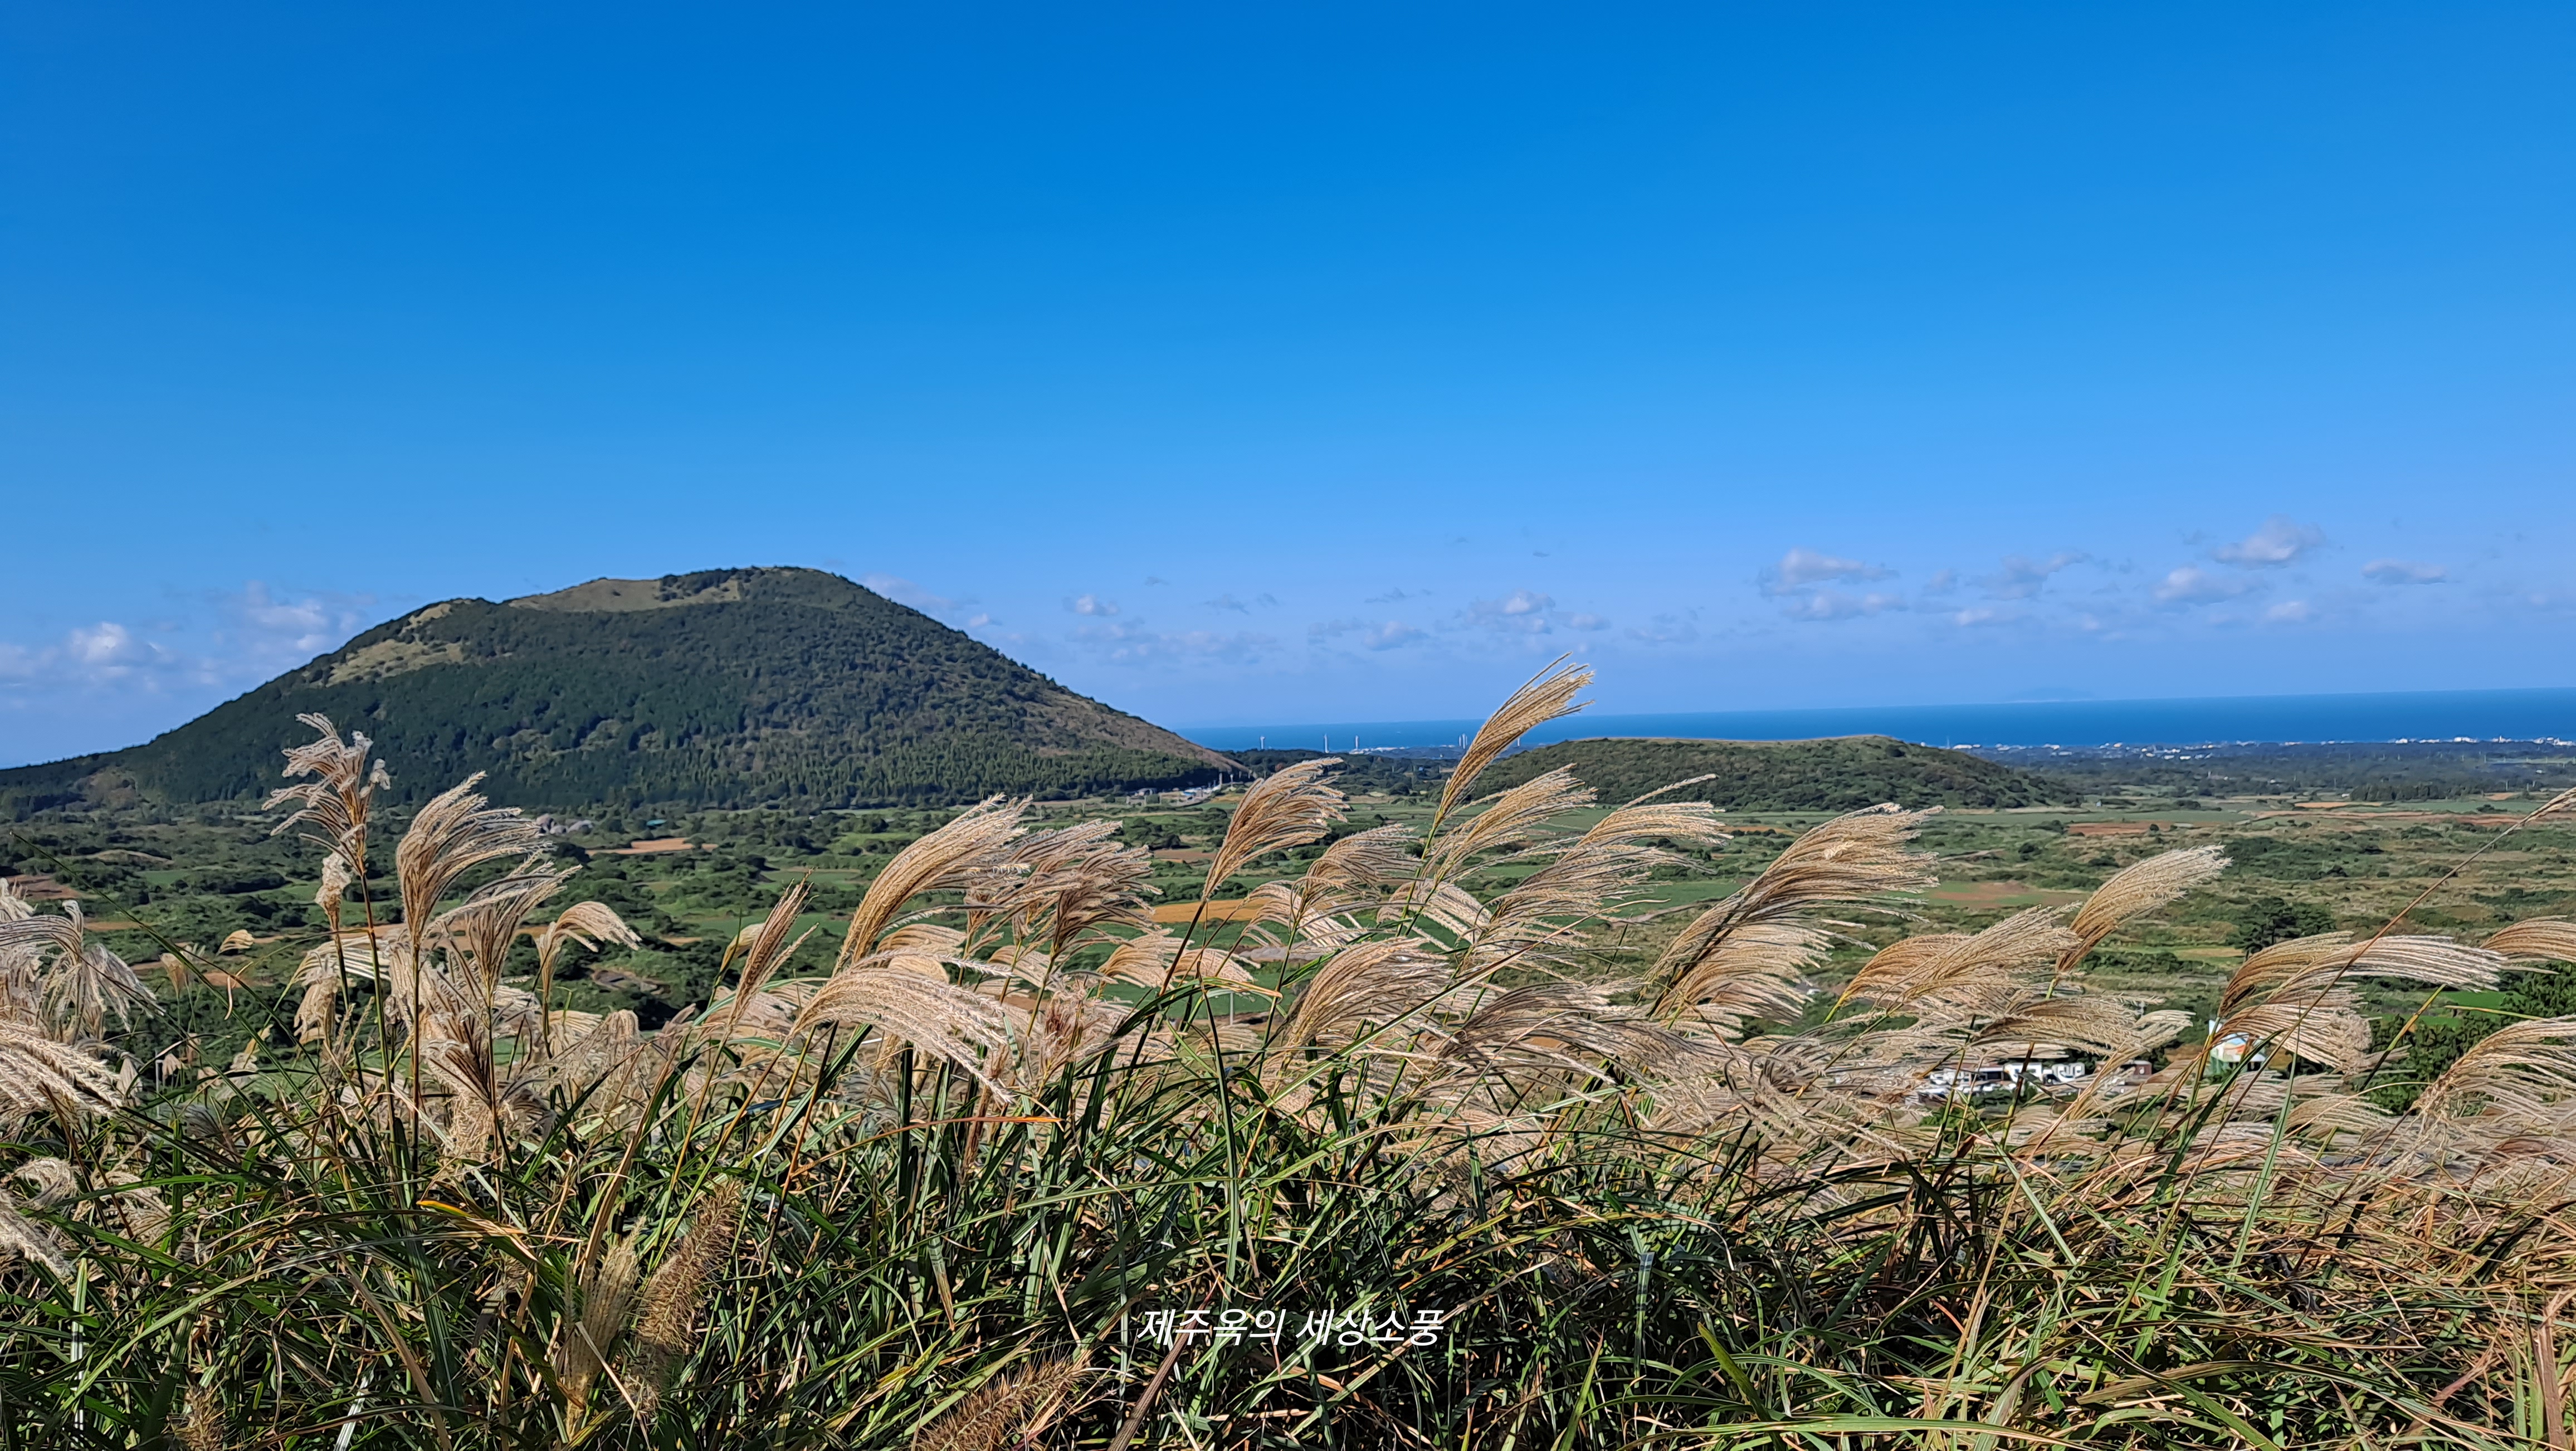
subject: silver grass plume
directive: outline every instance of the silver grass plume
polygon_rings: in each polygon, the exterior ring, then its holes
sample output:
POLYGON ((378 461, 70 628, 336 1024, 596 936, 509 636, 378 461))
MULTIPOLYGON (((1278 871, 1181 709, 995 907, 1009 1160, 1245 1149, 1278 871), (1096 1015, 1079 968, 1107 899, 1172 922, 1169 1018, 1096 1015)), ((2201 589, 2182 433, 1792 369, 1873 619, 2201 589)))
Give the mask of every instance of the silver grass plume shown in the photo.
POLYGON ((1388 1025, 1399 1021, 1442 995, 1453 983, 1447 962, 1417 939, 1381 939, 1352 946, 1335 955, 1311 977, 1284 1019, 1277 1039, 1290 1050, 1312 1043, 1335 1041, 1347 1030, 1366 1024, 1388 1025))
POLYGON ((2058 924, 2059 909, 2033 908, 2003 919, 1972 935, 1944 937, 1932 950, 1916 952, 1881 951, 1860 969, 1847 991, 1846 1000, 1868 1003, 1885 1011, 1914 1014, 1943 1009, 1990 1017, 1998 1001, 2059 960, 2075 942, 2074 934, 2058 924))
POLYGON ((533 855, 544 845, 540 831, 518 808, 490 808, 487 798, 473 793, 484 776, 479 771, 421 807, 396 847, 396 863, 405 925, 415 952, 424 945, 439 902, 462 875, 484 862, 533 855))
POLYGON ((1322 782, 1324 772, 1340 763, 1339 758, 1328 757, 1285 766, 1251 786, 1231 817, 1225 837, 1209 868, 1200 900, 1209 899, 1235 871, 1257 858, 1320 840, 1344 814, 1344 795, 1322 782))
POLYGON ((0 1123, 60 1106, 97 1115, 113 1113, 125 1099, 120 1077, 84 1050, 62 1043, 24 1022, 0 1019, 0 1123))
POLYGON ((1481 812, 1426 839, 1422 876, 1432 882, 1452 880, 1477 856, 1526 847, 1549 822, 1563 813, 1591 806, 1595 794, 1577 780, 1571 771, 1560 767, 1496 794, 1481 812))
POLYGON ((738 938, 742 951, 741 965, 720 1039, 729 1039, 753 1000, 774 973, 791 956, 804 939, 794 933, 794 924, 810 897, 810 887, 803 880, 790 885, 761 922, 749 928, 738 938))
POLYGON ((1633 1079, 1669 1076, 1699 1055, 1693 1040, 1659 1024, 1615 1008, 1602 986, 1579 983, 1539 983, 1495 994, 1455 1028, 1439 1056, 1493 1080, 1517 1080, 1538 1072, 1561 1072, 1581 1078, 1606 1078, 1613 1071, 1633 1079))
POLYGON ((80 902, 70 901, 61 915, 32 916, 0 926, 0 956, 50 960, 41 978, 41 1002, 57 1025, 75 1025, 97 1037, 111 1011, 121 1027, 129 1026, 132 1005, 154 1001, 154 994, 127 963, 101 943, 89 939, 80 902))
POLYGON ((541 972, 550 974, 566 948, 576 946, 586 951, 597 951, 602 943, 613 943, 631 950, 641 948, 642 938, 612 909, 596 900, 572 904, 535 936, 541 972))
POLYGON ((22 1216, 6 1193, 0 1193, 0 1265, 4 1265, 12 1258, 21 1258, 41 1266, 59 1279, 70 1279, 72 1268, 50 1232, 22 1216))
POLYGON ((877 874, 855 913, 835 963, 843 970, 877 948, 878 940, 910 899, 927 891, 967 887, 996 860, 1019 831, 1025 804, 992 796, 902 850, 877 874))
POLYGON ((1633 803, 1612 812, 1568 846, 1535 848, 1524 855, 1536 859, 1554 858, 1494 899, 1487 920, 1470 939, 1470 968, 1482 973, 1509 961, 1567 960, 1586 940, 1581 924, 1614 913, 1630 903, 1648 882, 1655 867, 1679 860, 1671 852, 1648 842, 1675 839, 1696 844, 1722 839, 1710 807, 1702 802, 1633 803))
POLYGON ((82 921, 75 912, 59 914, 26 915, 0 922, 0 1013, 33 1021, 40 1017, 44 966, 49 959, 80 952, 83 945, 82 921))
POLYGON ((2236 969, 2222 993, 2218 1009, 2219 1027, 2187 1059, 2204 1064, 2220 1045, 2234 1040, 2249 1047, 2267 1046, 2342 1072, 2361 1067, 2369 1049, 2369 1026, 2346 979, 2369 977, 2398 978, 2444 988, 2487 990, 2496 986, 2502 955, 2437 936, 2390 936, 2356 944, 2348 933, 2337 932, 2281 942, 2254 954, 2236 969))
POLYGON ((2465 1146, 2484 1153, 2517 1136, 2564 1137, 2576 1112, 2576 1016, 2508 1023, 2464 1050, 2458 1060, 2424 1087, 2414 1113, 2424 1132, 2442 1135, 2441 1151, 2465 1146))
POLYGON ((1436 809, 1429 834, 1435 834, 1454 808, 1465 800, 1476 777, 1532 729, 1585 708, 1573 698, 1593 681, 1591 670, 1561 657, 1514 692, 1482 725, 1450 777, 1436 809))
MULTIPOLYGON (((538 968, 536 993, 540 1004, 550 1008, 553 998, 553 984, 557 967, 565 951, 576 946, 585 951, 596 952, 603 943, 614 943, 632 951, 641 947, 642 939, 613 909, 598 901, 584 901, 569 906, 535 936, 538 968)), ((544 1048, 550 1052, 555 1038, 550 1025, 541 1032, 544 1048)))
POLYGON ((1679 933, 1656 966, 1655 975, 1664 985, 1655 1005, 1659 1016, 1676 1017, 1698 1004, 1728 997, 1737 978, 1749 974, 1769 981, 1751 994, 1757 1001, 1775 995, 1821 959, 1831 939, 1809 915, 1819 907, 1836 904, 1883 904, 1898 895, 1926 890, 1936 882, 1922 855, 1907 848, 1929 811, 1905 811, 1884 804, 1834 818, 1803 833, 1750 883, 1699 915, 1679 933), (1754 936, 1739 953, 1733 946, 1738 935, 1756 926, 1777 929, 1754 936))
POLYGON ((995 879, 1002 896, 982 912, 1005 919, 1019 940, 1041 942, 1048 959, 1060 958, 1086 934, 1104 927, 1147 927, 1153 919, 1145 898, 1159 891, 1149 883, 1154 865, 1150 851, 1110 840, 1119 827, 1115 821, 1095 821, 1053 830, 1032 832, 1009 853, 995 879))
POLYGON ((2511 924, 2488 937, 2483 946, 2509 962, 2531 964, 2557 962, 2576 963, 2576 921, 2562 918, 2535 918, 2511 924))
POLYGON ((369 763, 370 738, 353 731, 344 743, 335 725, 323 714, 299 714, 298 721, 317 732, 319 738, 304 745, 286 748, 283 774, 290 778, 310 776, 316 779, 273 791, 265 803, 269 809, 292 802, 300 807, 271 830, 274 836, 304 825, 315 828, 305 834, 329 851, 355 861, 365 860, 366 832, 374 791, 391 783, 381 762, 369 763))
POLYGON ((2077 940, 2060 960, 2059 972, 2071 971, 2124 923, 2169 904, 2221 874, 2229 863, 2223 847, 2212 845, 2166 852, 2127 867, 2106 880, 2086 900, 2069 925, 2077 940))
POLYGON ((1398 823, 1357 832, 1329 844, 1293 887, 1285 883, 1270 884, 1254 894, 1277 889, 1272 895, 1279 899, 1278 919, 1285 925, 1290 942, 1310 931, 1315 921, 1355 910, 1414 878, 1419 869, 1415 838, 1409 825, 1398 823))
POLYGON ((431 920, 428 940, 442 942, 458 953, 487 995, 499 986, 510 953, 527 918, 560 890, 577 868, 546 868, 533 856, 509 874, 476 889, 461 903, 431 920))
POLYGON ((1008 1048, 1007 1017, 994 1000, 936 977, 905 969, 899 960, 907 954, 890 953, 864 958, 835 974, 795 1018, 797 1035, 808 1038, 829 1027, 872 1027, 971 1074, 999 1095, 1007 1090, 984 1069, 989 1054, 1008 1048))

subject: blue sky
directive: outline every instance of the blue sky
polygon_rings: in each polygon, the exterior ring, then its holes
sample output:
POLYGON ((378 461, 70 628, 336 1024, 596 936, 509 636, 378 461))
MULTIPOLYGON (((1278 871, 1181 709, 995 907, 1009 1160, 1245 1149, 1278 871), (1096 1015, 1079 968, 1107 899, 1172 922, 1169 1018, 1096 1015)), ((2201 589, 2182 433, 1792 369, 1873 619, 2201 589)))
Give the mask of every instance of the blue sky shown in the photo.
POLYGON ((2576 683, 2576 12, 2563 5, 850 7, 82 5, 28 0, 0 19, 0 472, 15 545, 0 579, 0 761, 140 740, 382 619, 430 601, 738 563, 806 563, 864 578, 1086 691, 1170 724, 1464 716, 1560 651, 1594 660, 1613 712, 2576 683))

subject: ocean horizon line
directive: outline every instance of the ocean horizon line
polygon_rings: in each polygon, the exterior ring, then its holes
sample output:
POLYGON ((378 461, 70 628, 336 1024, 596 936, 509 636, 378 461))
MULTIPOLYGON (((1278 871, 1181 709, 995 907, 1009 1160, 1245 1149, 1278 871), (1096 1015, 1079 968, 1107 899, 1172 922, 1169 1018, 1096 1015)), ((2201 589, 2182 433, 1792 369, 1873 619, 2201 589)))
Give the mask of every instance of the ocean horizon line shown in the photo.
MULTIPOLYGON (((2065 747, 2395 743, 2568 740, 2576 737, 2576 687, 2519 687, 2510 689, 2032 701, 1934 705, 1858 706, 1719 711, 1581 714, 1550 723, 1525 737, 1533 744, 1594 737, 1767 740, 1877 735, 1948 747, 2065 747)), ((1420 748, 1459 744, 1481 724, 1481 717, 1395 721, 1320 721, 1279 724, 1178 726, 1175 733, 1209 748, 1355 750, 1420 748)))

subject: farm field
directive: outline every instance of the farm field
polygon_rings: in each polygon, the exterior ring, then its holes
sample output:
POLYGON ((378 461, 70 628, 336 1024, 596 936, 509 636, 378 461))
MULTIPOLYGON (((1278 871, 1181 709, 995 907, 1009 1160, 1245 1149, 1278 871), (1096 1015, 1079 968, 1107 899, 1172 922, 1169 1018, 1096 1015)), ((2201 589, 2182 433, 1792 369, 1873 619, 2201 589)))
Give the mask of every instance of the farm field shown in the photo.
MULTIPOLYGON (((2480 851, 2536 799, 2525 791, 2396 804, 2214 798, 2182 810, 2150 798, 2056 808, 1945 808, 1927 821, 1920 842, 1935 858, 1939 882, 1898 916, 1849 924, 1817 978, 1829 988, 1904 931, 1974 931, 2029 907, 2070 907, 2120 869, 2175 847, 2218 845, 2231 868, 2196 896, 2134 926, 2098 963, 2105 981, 2204 1017, 2255 929, 2271 939, 2319 929, 2370 933, 2446 873, 2458 872, 2405 918, 2413 930, 2483 933, 2523 918, 2576 913, 2576 824, 2546 824, 2480 851)), ((643 946, 565 980, 566 1005, 591 1011, 635 1010, 649 1027, 710 991, 726 946, 791 882, 811 889, 804 964, 828 962, 848 913, 885 862, 955 812, 884 810, 794 815, 777 811, 701 812, 646 824, 614 819, 551 840, 585 861, 570 885, 618 910, 643 933, 643 946)), ((237 988, 178 995, 191 1030, 173 1049, 191 1062, 227 1057, 264 1023, 239 1011, 245 991, 279 993, 318 926, 311 861, 267 832, 273 816, 177 821, 105 815, 19 826, 0 852, 16 890, 35 901, 80 897, 102 939, 130 961, 154 962, 175 942, 214 953, 237 988), (215 953, 236 932, 249 942, 215 953)), ((1725 897, 1830 812, 1721 812, 1732 839, 1659 870, 1640 921, 1610 930, 1582 968, 1605 982, 1642 971, 1669 940, 1679 910, 1725 897)), ((1157 920, 1169 926, 1199 915, 1222 942, 1232 912, 1191 908, 1243 789, 1237 786, 1183 806, 1180 792, 1035 803, 1032 824, 1118 819, 1120 840, 1152 847, 1157 920)), ((1430 821, 1436 778, 1405 794, 1360 790, 1339 832, 1430 821)), ((1294 874, 1321 846, 1237 872, 1218 893, 1227 900, 1294 874)), ((2373 1015, 2413 1015, 2422 995, 2367 982, 2360 987, 2373 1015)), ((1565 814, 1564 830, 1588 828, 1608 812, 1600 806, 1565 814)), ((279 1028, 292 1004, 273 1004, 266 1027, 279 1028)), ((1489 894, 1515 879, 1506 868, 1487 878, 1489 894)))

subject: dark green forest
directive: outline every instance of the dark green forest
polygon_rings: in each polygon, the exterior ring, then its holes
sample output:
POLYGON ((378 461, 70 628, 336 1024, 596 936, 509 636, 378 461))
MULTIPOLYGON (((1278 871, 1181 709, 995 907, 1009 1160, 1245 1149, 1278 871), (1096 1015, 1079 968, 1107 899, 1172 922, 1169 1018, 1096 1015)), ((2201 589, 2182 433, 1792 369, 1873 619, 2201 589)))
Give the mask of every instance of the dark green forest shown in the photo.
POLYGON ((1872 735, 1793 742, 1744 742, 1603 738, 1560 742, 1507 757, 1478 779, 1477 795, 1489 795, 1559 767, 1569 767, 1606 802, 1622 802, 1689 777, 1713 777, 1671 794, 1667 799, 1707 801, 1731 810, 1850 810, 1888 801, 1911 807, 1939 805, 1986 808, 2074 804, 2079 798, 2073 786, 1962 753, 1872 735))

